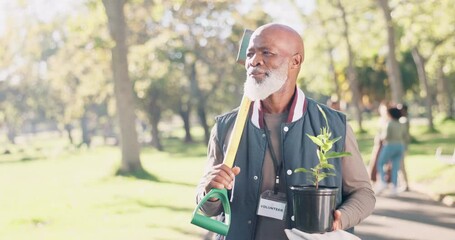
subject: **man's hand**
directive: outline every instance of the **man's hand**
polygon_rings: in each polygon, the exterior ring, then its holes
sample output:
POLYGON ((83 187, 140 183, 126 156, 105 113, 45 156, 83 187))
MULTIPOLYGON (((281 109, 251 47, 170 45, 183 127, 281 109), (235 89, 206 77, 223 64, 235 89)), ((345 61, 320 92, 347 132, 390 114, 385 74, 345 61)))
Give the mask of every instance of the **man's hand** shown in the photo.
MULTIPOLYGON (((213 167, 213 168, 208 175, 207 180, 206 178, 207 182, 205 189, 206 194, 207 193, 213 188, 222 189, 226 188, 227 189, 232 189, 234 178, 234 177, 240 173, 240 168, 238 167, 233 167, 232 169, 227 166, 223 164, 220 164, 213 167)), ((213 200, 217 200, 215 199, 210 199, 213 200)))
POLYGON ((335 210, 334 215, 333 228, 332 226, 333 231, 338 230, 342 230, 341 219, 341 211, 337 210, 335 210))

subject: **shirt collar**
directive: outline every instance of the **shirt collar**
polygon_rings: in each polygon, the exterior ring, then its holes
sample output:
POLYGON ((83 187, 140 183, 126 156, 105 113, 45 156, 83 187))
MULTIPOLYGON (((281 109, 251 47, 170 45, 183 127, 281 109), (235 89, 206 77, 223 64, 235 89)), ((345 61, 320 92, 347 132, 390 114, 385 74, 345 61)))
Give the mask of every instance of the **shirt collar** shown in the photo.
MULTIPOLYGON (((286 123, 294 122, 302 118, 306 110, 307 105, 307 101, 304 92, 296 86, 295 94, 289 112, 286 123)), ((254 125, 259 128, 264 128, 264 112, 262 109, 262 102, 260 101, 253 102, 253 107, 252 111, 251 120, 254 125)))

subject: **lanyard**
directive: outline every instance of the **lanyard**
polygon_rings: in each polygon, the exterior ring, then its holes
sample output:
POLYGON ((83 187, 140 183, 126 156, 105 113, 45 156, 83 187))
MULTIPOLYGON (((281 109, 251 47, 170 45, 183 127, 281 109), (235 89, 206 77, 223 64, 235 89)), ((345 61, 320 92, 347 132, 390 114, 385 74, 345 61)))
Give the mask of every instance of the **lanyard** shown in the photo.
POLYGON ((282 167, 282 162, 278 162, 278 161, 275 154, 274 148, 273 148, 270 135, 269 130, 264 120, 265 133, 267 138, 268 146, 272 159, 274 167, 275 167, 275 175, 276 175, 274 187, 274 194, 277 194, 278 192, 278 188, 280 180, 280 174, 282 167))

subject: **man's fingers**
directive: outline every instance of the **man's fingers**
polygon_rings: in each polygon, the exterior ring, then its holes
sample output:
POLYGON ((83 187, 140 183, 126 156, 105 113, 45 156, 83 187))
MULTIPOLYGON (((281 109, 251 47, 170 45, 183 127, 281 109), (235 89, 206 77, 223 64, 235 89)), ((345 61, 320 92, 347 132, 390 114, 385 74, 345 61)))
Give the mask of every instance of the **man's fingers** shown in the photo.
POLYGON ((234 170, 229 167, 223 164, 220 164, 222 165, 218 168, 228 174, 232 182, 233 178, 234 180, 235 175, 233 171, 234 170))
POLYGON ((235 167, 232 169, 227 166, 223 164, 222 164, 215 166, 210 175, 211 175, 208 182, 206 189, 207 193, 211 188, 224 189, 222 188, 230 189, 232 188, 234 179, 236 175, 240 173, 240 169, 239 167, 235 167))
POLYGON ((240 172, 240 168, 236 166, 237 167, 233 167, 232 170, 232 171, 236 177, 240 172))
POLYGON ((337 210, 334 213, 334 219, 333 226, 333 230, 338 230, 342 229, 341 222, 341 211, 337 210))
POLYGON ((221 174, 223 175, 217 175, 213 180, 217 183, 219 183, 223 185, 222 189, 223 188, 228 188, 228 187, 230 184, 232 180, 230 180, 230 177, 226 177, 229 175, 221 174))

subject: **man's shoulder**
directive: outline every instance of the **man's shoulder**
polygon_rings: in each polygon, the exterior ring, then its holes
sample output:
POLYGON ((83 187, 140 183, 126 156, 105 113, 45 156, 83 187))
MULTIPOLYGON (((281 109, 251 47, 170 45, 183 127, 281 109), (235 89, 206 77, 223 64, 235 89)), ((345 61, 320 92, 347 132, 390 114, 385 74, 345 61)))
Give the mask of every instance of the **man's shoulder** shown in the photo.
POLYGON ((239 107, 236 108, 228 112, 226 112, 215 117, 215 118, 217 122, 229 120, 236 117, 239 109, 239 107))

